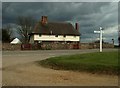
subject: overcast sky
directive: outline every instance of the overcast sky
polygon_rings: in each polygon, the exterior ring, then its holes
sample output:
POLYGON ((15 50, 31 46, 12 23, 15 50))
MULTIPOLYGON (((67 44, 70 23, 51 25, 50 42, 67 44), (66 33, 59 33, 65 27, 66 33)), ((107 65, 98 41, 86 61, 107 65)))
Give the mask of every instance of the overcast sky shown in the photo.
POLYGON ((0 0, 3 2, 119 2, 120 0, 0 0))
POLYGON ((98 39, 99 35, 100 34, 94 34, 94 30, 99 30, 99 28, 100 26, 104 28, 104 32, 106 32, 103 34, 104 40, 105 42, 109 42, 112 43, 112 39, 115 39, 115 44, 117 44, 118 32, 118 3, 116 2, 75 2, 77 3, 71 2, 10 2, 3 2, 2 5, 2 18, 3 24, 10 23, 14 23, 14 25, 16 21, 16 17, 21 16, 33 16, 35 19, 40 20, 41 16, 46 15, 48 16, 48 21, 56 21, 69 22, 73 24, 73 27, 76 22, 79 23, 79 30, 81 34, 81 42, 92 42, 98 39))

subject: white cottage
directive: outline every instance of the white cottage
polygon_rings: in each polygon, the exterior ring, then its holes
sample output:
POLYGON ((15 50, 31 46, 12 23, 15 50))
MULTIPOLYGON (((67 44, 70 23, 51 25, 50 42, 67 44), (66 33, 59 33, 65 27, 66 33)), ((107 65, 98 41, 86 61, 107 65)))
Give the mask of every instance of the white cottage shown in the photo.
POLYGON ((29 34, 30 36, 30 43, 32 43, 39 42, 37 43, 44 42, 79 42, 80 40, 80 35, 78 25, 78 23, 75 24, 75 29, 71 23, 67 23, 63 22, 65 23, 59 22, 48 22, 47 17, 48 16, 42 16, 42 17, 41 21, 36 24, 33 31, 29 34))

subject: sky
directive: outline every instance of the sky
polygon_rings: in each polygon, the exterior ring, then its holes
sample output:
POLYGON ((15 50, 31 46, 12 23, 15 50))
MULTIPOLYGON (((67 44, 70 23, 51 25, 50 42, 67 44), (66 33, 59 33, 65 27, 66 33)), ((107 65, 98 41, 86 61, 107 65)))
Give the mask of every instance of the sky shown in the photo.
MULTIPOLYGON (((115 44, 118 44, 118 2, 2 2, 2 23, 5 24, 10 23, 15 24, 16 22, 16 18, 19 16, 32 16, 37 20, 39 21, 42 18, 40 17, 45 15, 48 16, 48 21, 68 22, 72 23, 74 27, 76 21, 79 25, 79 31, 81 34, 81 42, 92 42, 98 40, 99 36, 99 34, 95 34, 94 31, 94 30, 99 31, 99 27, 103 27, 104 29, 103 40, 106 42, 112 43, 112 39, 116 40, 115 41, 115 44)), ((5 1, 7 0, 3 0, 5 1)), ((15 0, 11 0, 13 1, 15 0)), ((71 0, 67 0, 69 1, 71 0)))
POLYGON ((120 0, 0 0, 3 2, 119 2, 120 0))

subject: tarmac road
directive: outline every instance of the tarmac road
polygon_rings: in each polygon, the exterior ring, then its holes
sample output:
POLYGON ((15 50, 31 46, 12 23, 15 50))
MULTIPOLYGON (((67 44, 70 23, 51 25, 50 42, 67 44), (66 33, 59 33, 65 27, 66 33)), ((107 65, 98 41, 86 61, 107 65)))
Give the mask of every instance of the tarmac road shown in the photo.
MULTIPOLYGON (((50 57, 64 55, 68 55, 80 53, 80 54, 85 53, 95 52, 99 52, 99 50, 97 49, 91 49, 87 50, 45 50, 27 51, 3 51, 2 54, 2 68, 3 66, 2 75, 2 81, 3 81, 2 85, 9 86, 46 86, 50 85, 55 86, 62 86, 60 85, 67 86, 65 85, 70 86, 100 86, 98 85, 105 86, 114 86, 118 85, 118 78, 117 76, 103 75, 92 74, 83 72, 75 72, 69 71, 55 70, 47 68, 42 67, 35 64, 34 61, 42 60, 50 57)), ((118 49, 105 49, 102 51, 109 51, 114 50, 116 51, 118 49)))

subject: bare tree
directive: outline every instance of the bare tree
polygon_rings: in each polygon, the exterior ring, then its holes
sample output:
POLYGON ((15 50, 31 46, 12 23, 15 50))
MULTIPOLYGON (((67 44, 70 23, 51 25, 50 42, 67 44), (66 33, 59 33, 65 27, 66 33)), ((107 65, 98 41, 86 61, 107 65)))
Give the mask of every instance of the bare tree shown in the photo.
POLYGON ((33 17, 29 16, 19 16, 17 19, 17 24, 20 25, 20 28, 18 28, 18 33, 22 35, 24 38, 24 43, 28 43, 29 41, 29 34, 28 36, 29 33, 32 29, 35 23, 35 19, 33 17))

